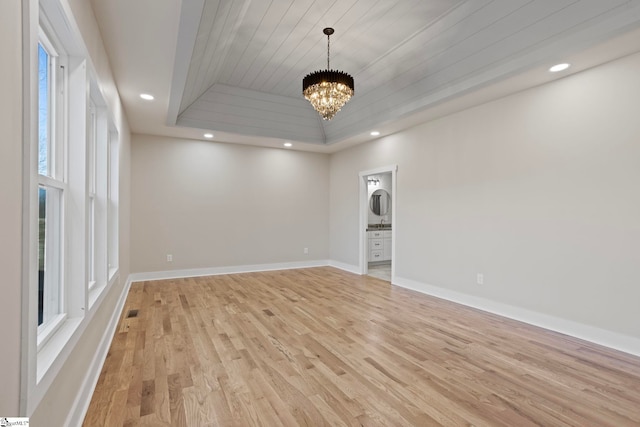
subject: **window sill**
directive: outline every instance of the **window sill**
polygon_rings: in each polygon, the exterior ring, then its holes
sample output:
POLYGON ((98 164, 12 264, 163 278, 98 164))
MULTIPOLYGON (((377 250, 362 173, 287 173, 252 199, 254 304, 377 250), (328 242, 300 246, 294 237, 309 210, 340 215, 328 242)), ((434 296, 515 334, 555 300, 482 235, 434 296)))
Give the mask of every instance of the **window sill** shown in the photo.
POLYGON ((94 305, 106 287, 107 287, 106 284, 103 284, 99 286, 93 286, 89 291, 88 300, 89 308, 91 309, 94 305))
POLYGON ((73 318, 64 320, 58 327, 57 331, 49 336, 48 339, 39 350, 37 356, 37 375, 36 382, 39 383, 62 352, 79 326, 83 318, 73 318))
POLYGON ((108 278, 109 284, 110 286, 118 274, 118 267, 110 267, 108 273, 108 278))
POLYGON ((88 298, 88 304, 90 311, 103 293, 105 289, 110 288, 113 284, 118 278, 118 268, 111 268, 108 273, 109 278, 107 283, 96 286, 94 281, 94 286, 90 287, 88 298))
POLYGON ((65 321, 67 317, 66 313, 58 315, 54 318, 44 324, 39 326, 37 334, 37 351, 45 347, 47 343, 56 333, 61 327, 65 321))

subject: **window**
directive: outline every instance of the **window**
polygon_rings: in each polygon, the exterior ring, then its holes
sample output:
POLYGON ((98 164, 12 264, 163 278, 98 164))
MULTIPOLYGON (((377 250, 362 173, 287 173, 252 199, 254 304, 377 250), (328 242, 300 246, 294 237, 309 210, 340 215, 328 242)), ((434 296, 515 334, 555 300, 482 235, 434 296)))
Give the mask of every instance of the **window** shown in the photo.
POLYGON ((52 385, 73 350, 83 338, 83 328, 95 315, 108 286, 116 282, 118 259, 118 133, 99 82, 74 19, 63 0, 24 1, 23 16, 23 69, 25 129, 24 172, 24 262, 27 269, 23 279, 28 297, 23 299, 23 357, 26 367, 21 373, 23 383, 21 401, 27 414, 32 413, 52 385), (37 15, 33 9, 37 3, 37 15))
POLYGON ((42 339, 47 337, 64 318, 64 304, 62 287, 63 259, 64 201, 66 188, 63 159, 64 145, 62 134, 63 129, 65 81, 63 61, 45 33, 41 31, 38 46, 38 228, 38 332, 42 339))

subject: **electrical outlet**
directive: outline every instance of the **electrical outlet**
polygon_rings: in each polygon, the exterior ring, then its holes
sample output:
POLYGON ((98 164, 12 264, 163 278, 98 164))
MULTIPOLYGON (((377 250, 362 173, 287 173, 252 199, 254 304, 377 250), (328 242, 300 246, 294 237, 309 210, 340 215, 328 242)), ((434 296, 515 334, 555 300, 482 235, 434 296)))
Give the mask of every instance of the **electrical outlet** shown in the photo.
POLYGON ((482 273, 478 273, 477 276, 477 284, 479 285, 483 285, 484 283, 484 275, 482 273))
POLYGON ((173 257, 172 254, 167 254, 166 258, 167 262, 171 262, 173 261, 173 257))
POLYGON ((303 250, 304 255, 305 254, 308 254, 309 253, 309 249, 305 247, 303 250))

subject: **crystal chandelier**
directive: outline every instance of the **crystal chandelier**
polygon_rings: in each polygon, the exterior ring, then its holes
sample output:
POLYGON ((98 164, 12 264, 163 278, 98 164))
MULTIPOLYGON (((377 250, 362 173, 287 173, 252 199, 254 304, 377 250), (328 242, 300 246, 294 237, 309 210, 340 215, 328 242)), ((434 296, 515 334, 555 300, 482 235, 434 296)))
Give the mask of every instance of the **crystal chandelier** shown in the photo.
POLYGON ((341 71, 331 70, 329 63, 330 37, 334 32, 334 28, 326 28, 322 31, 327 37, 327 69, 314 72, 303 78, 303 92, 304 96, 320 114, 324 120, 331 120, 334 116, 350 99, 354 93, 354 79, 348 74, 341 71))

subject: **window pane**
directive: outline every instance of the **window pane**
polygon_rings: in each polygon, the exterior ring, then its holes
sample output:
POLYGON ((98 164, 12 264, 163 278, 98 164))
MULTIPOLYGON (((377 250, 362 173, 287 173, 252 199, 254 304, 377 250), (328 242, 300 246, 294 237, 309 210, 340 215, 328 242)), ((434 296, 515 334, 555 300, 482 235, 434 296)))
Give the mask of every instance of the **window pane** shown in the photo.
POLYGON ((96 206, 95 196, 91 195, 89 197, 89 207, 88 230, 88 248, 87 261, 88 275, 89 285, 96 281, 95 269, 96 255, 95 244, 96 246, 95 204, 96 206))
POLYGON ((39 230, 38 235, 38 312, 38 325, 43 324, 44 298, 44 283, 45 277, 44 273, 45 267, 46 226, 46 189, 40 187, 38 193, 39 205, 38 226, 39 230))
POLYGON ((119 154, 118 149, 117 134, 113 132, 109 134, 108 151, 108 168, 107 195, 108 237, 108 265, 109 271, 118 267, 118 177, 118 158, 119 154))
POLYGON ((49 175, 50 168, 49 161, 49 142, 50 137, 49 126, 49 117, 50 113, 49 108, 50 81, 49 72, 49 55, 42 45, 38 43, 38 84, 39 88, 38 93, 38 138, 39 142, 38 147, 38 173, 44 175, 49 175))
POLYGON ((45 323, 59 314, 61 305, 60 297, 61 273, 61 215, 62 191, 58 189, 40 186, 38 193, 39 204, 38 227, 38 314, 38 325, 45 323))
POLYGON ((97 134, 98 130, 97 117, 97 109, 93 101, 91 101, 89 111, 90 119, 89 124, 90 128, 89 130, 88 153, 88 165, 89 193, 96 194, 97 182, 96 178, 97 170, 96 166, 97 158, 97 134))

